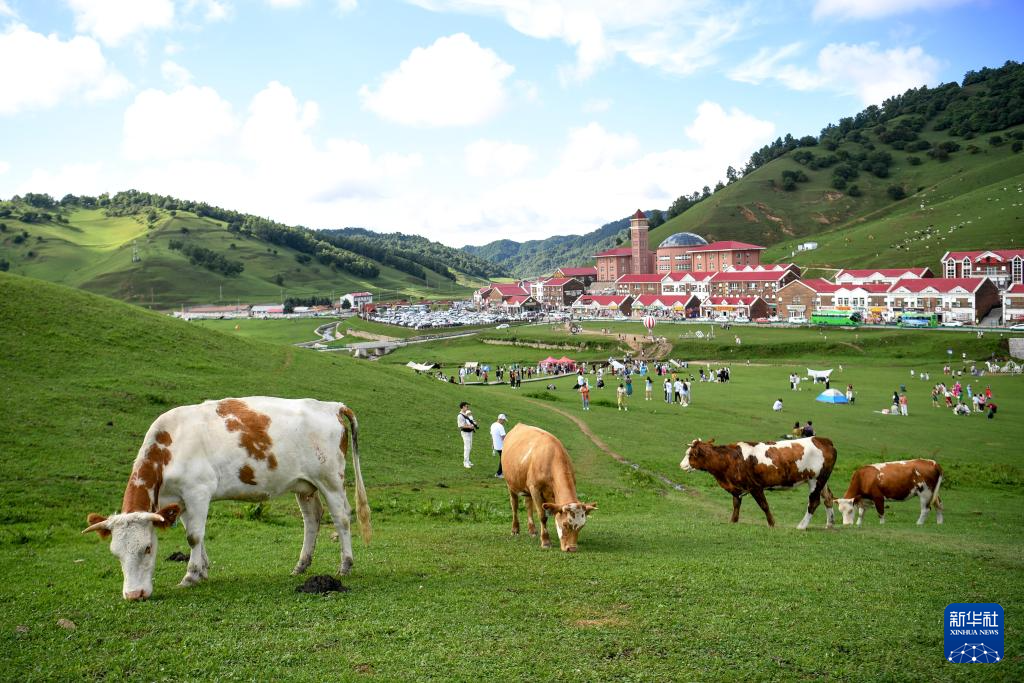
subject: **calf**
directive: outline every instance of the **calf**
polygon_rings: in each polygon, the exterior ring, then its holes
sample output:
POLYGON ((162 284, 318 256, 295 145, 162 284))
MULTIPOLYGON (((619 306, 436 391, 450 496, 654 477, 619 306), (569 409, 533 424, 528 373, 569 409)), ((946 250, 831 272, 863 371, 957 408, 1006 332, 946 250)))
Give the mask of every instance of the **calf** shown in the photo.
POLYGON ((836 499, 843 518, 843 524, 853 524, 855 515, 858 527, 862 522, 867 500, 872 500, 879 515, 881 524, 885 522, 884 500, 905 501, 915 494, 919 496, 921 512, 916 524, 923 525, 927 518, 931 507, 935 506, 937 524, 943 524, 943 507, 939 494, 944 472, 938 462, 928 459, 915 459, 874 464, 862 467, 855 471, 844 497, 836 499))
POLYGON ((545 430, 518 423, 506 436, 501 458, 502 469, 509 493, 513 521, 512 534, 517 535, 520 530, 518 515, 519 495, 525 496, 529 535, 536 536, 533 514, 534 506, 540 519, 542 548, 549 548, 551 544, 546 522, 548 512, 553 512, 561 549, 566 552, 576 552, 579 532, 591 511, 597 508, 596 504, 582 504, 577 497, 574 474, 571 462, 561 442, 545 430))
POLYGON ((351 512, 344 486, 345 455, 351 442, 360 527, 365 542, 370 542, 370 513, 360 467, 357 418, 345 404, 303 399, 254 397, 213 401, 175 408, 159 416, 149 429, 137 457, 123 497, 121 512, 107 517, 91 513, 84 533, 94 531, 111 540, 110 551, 118 557, 123 571, 123 597, 133 601, 151 596, 157 545, 156 528, 167 528, 181 516, 191 550, 187 572, 179 585, 188 587, 207 578, 209 563, 204 545, 205 529, 210 502, 225 499, 259 501, 290 491, 294 493, 303 516, 304 540, 294 575, 305 571, 311 563, 323 512, 320 495, 328 507, 341 541, 340 573, 348 574, 353 564, 349 516, 351 512))
POLYGON ((826 507, 827 528, 832 528, 834 522, 833 497, 827 483, 837 457, 836 449, 829 439, 815 436, 800 439, 760 443, 741 442, 724 446, 714 445, 713 440, 703 442, 697 438, 691 444, 679 466, 686 471, 704 470, 713 475, 720 486, 733 496, 733 510, 731 522, 738 522, 742 496, 749 492, 764 512, 770 527, 776 525, 763 491, 771 489, 790 488, 806 480, 810 490, 806 514, 796 528, 803 530, 807 528, 823 494, 826 507))

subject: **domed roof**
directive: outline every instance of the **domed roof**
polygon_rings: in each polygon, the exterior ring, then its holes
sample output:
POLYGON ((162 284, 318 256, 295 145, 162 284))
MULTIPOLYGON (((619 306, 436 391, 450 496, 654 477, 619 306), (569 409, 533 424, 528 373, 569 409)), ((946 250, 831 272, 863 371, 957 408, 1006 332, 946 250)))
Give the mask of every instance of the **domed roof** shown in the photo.
POLYGON ((709 243, 703 238, 696 234, 688 232, 680 232, 672 235, 663 241, 659 247, 674 247, 695 246, 706 245, 709 243))

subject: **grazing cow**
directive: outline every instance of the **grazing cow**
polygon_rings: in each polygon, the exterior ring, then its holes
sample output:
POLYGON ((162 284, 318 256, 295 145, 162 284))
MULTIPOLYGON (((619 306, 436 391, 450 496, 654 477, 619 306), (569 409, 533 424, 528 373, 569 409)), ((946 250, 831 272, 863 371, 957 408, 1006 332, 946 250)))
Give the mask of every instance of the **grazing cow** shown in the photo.
POLYGON ((714 445, 713 440, 703 442, 697 438, 691 444, 679 466, 686 471, 703 470, 713 475, 720 486, 734 496, 731 522, 738 522, 742 496, 747 493, 751 494, 764 512, 769 526, 773 527, 775 523, 764 494, 765 489, 790 488, 806 480, 810 489, 807 511, 797 528, 802 530, 807 528, 823 494, 826 507, 827 529, 834 525, 833 495, 826 484, 836 461, 836 449, 829 439, 815 436, 800 439, 761 443, 742 442, 725 446, 714 445))
POLYGON ((191 586, 207 578, 209 563, 203 543, 210 501, 227 499, 261 501, 289 491, 294 492, 304 520, 304 540, 294 575, 306 571, 312 560, 323 511, 319 496, 323 496, 341 541, 340 573, 348 574, 353 564, 350 527, 350 507, 344 487, 345 458, 351 441, 360 527, 365 543, 371 536, 369 508, 360 468, 358 448, 358 422, 353 412, 343 403, 261 397, 217 400, 175 408, 159 416, 148 430, 126 486, 120 513, 105 517, 93 513, 88 516, 89 527, 83 533, 94 531, 111 540, 111 552, 117 556, 123 569, 123 598, 142 601, 151 595, 157 545, 156 528, 169 528, 180 515, 191 551, 186 574, 179 586, 191 586))
POLYGON ((844 497, 836 499, 843 518, 843 524, 852 524, 856 513, 858 527, 862 522, 867 500, 873 501, 880 518, 880 523, 885 523, 885 499, 903 501, 914 495, 919 495, 921 511, 916 524, 924 525, 931 507, 935 506, 937 524, 943 524, 943 507, 939 494, 944 472, 938 462, 928 459, 915 459, 867 465, 855 471, 844 497))
POLYGON ((529 535, 536 536, 533 512, 535 507, 540 520, 542 548, 549 548, 551 544, 547 526, 547 512, 553 512, 561 549, 566 552, 577 551, 578 536, 590 513, 598 505, 581 503, 577 497, 573 467, 568 455, 561 442, 546 430, 518 423, 506 436, 501 458, 502 469, 509 493, 513 519, 512 534, 517 535, 520 530, 518 511, 519 495, 525 496, 529 535))

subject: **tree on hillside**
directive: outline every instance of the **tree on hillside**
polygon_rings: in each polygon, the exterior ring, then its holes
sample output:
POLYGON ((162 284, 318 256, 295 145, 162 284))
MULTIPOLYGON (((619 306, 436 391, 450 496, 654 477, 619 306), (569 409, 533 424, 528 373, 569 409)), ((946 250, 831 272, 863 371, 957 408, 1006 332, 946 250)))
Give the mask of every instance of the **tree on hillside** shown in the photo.
POLYGON ((655 208, 651 213, 648 219, 650 229, 654 229, 665 223, 665 218, 661 210, 655 208))
POLYGON ((727 182, 730 184, 737 181, 739 178, 739 174, 737 170, 731 165, 729 165, 726 170, 726 174, 727 182))

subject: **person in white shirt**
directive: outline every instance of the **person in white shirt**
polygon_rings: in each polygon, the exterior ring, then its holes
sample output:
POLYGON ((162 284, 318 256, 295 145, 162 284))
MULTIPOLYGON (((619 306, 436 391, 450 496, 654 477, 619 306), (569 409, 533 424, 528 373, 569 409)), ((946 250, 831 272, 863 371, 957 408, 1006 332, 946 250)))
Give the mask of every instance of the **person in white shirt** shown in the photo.
POLYGON ((680 406, 684 405, 683 400, 683 383, 681 379, 676 379, 674 383, 674 396, 676 400, 680 406))
POLYGON ((466 469, 473 467, 470 456, 473 440, 473 435, 478 426, 474 419, 470 410, 468 402, 460 402, 460 411, 457 417, 457 421, 458 427, 462 436, 464 447, 464 466, 466 469))
POLYGON ((503 478, 501 459, 503 447, 503 442, 506 434, 505 425, 508 417, 502 412, 497 418, 490 428, 493 449, 498 458, 498 468, 495 477, 499 478, 503 478))
POLYGON ((777 398, 772 407, 773 411, 777 412, 781 412, 783 408, 783 402, 781 398, 777 398))

